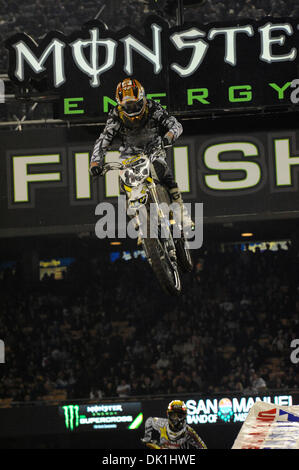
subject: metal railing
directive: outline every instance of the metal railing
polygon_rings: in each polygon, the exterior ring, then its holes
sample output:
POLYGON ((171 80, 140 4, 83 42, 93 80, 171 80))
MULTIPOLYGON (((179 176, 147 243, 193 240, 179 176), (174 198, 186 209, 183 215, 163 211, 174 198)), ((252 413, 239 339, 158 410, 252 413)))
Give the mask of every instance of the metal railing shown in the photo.
POLYGON ((232 396, 240 398, 242 397, 255 396, 259 397, 281 395, 292 395, 297 394, 299 399, 299 389, 287 389, 283 388, 279 389, 269 389, 267 388, 262 391, 258 392, 249 389, 242 392, 234 390, 225 390, 217 392, 213 392, 209 393, 198 390, 173 394, 162 394, 140 395, 113 396, 109 397, 89 398, 77 398, 73 397, 62 399, 42 399, 34 401, 28 401, 22 402, 9 399, 4 399, 2 405, 0 399, 0 408, 47 406, 62 406, 71 402, 74 402, 79 405, 82 404, 107 403, 118 403, 121 401, 129 402, 140 401, 167 400, 171 400, 179 397, 180 399, 184 400, 193 395, 195 396, 199 396, 203 399, 209 398, 212 396, 214 398, 221 398, 225 396, 232 396))

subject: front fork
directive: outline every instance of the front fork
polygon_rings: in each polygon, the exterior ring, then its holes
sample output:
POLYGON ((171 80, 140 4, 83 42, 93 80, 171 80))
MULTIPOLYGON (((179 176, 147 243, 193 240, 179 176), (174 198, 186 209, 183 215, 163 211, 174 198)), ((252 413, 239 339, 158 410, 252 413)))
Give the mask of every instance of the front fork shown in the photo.
POLYGON ((173 216, 171 212, 169 212, 169 218, 165 215, 162 208, 161 208, 155 184, 151 184, 149 187, 150 194, 152 200, 156 206, 156 212, 157 216, 160 220, 161 233, 161 237, 165 240, 166 247, 169 255, 172 262, 176 262, 176 250, 172 232, 172 224, 174 223, 173 216))
MULTIPOLYGON (((156 207, 156 211, 154 217, 158 217, 156 221, 151 220, 149 225, 145 219, 146 227, 147 232, 151 227, 151 223, 160 221, 160 224, 157 224, 155 228, 159 230, 158 227, 159 225, 161 229, 160 234, 161 234, 161 238, 165 240, 165 244, 169 255, 172 262, 176 262, 176 252, 174 240, 173 238, 172 227, 175 222, 173 218, 172 210, 169 214, 169 219, 164 213, 161 207, 158 196, 156 186, 153 182, 149 182, 147 186, 150 194, 150 199, 156 207)), ((143 237, 142 228, 142 221, 140 217, 139 210, 140 209, 136 209, 135 214, 131 216, 135 217, 136 225, 136 230, 139 230, 138 237, 137 245, 141 245, 143 237)), ((154 213, 150 209, 146 213, 146 217, 151 217, 154 213)), ((158 237, 158 234, 155 230, 154 236, 158 237)), ((148 237, 154 234, 153 233, 147 234, 147 238, 148 237)), ((143 246, 146 253, 146 248, 143 242, 143 246)), ((142 206, 143 210, 145 210, 145 206, 142 206)), ((128 203, 129 205, 129 199, 127 199, 128 203)))

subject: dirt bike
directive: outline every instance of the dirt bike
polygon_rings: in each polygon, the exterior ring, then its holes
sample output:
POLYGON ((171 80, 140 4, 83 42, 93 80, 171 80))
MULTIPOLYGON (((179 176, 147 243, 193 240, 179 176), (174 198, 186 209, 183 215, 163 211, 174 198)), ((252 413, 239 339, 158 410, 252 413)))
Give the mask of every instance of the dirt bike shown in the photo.
POLYGON ((153 441, 146 441, 143 439, 141 439, 142 444, 146 446, 147 448, 152 449, 166 449, 171 450, 169 449, 177 450, 180 448, 179 446, 171 443, 170 442, 166 444, 162 445, 156 441, 152 440, 153 441))
POLYGON ((167 190, 159 181, 152 163, 153 159, 158 156, 162 149, 157 149, 149 155, 142 153, 129 156, 121 162, 105 163, 102 168, 101 176, 111 170, 119 170, 120 183, 126 194, 128 215, 136 221, 136 227, 139 232, 138 242, 142 244, 147 259, 164 291, 172 295, 180 295, 182 288, 180 272, 191 272, 193 264, 181 224, 177 222, 173 211, 168 209, 171 201, 167 190))
POLYGON ((145 444, 147 448, 154 449, 163 449, 163 447, 157 444, 157 443, 153 441, 151 442, 143 443, 145 444))

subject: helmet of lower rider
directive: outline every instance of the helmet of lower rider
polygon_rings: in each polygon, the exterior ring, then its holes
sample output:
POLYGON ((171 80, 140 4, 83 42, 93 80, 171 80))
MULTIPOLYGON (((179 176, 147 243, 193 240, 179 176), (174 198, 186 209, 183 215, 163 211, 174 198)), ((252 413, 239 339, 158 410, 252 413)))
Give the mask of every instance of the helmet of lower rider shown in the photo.
POLYGON ((125 78, 122 82, 118 83, 116 90, 116 99, 121 119, 123 120, 124 124, 130 127, 137 127, 141 125, 145 118, 147 113, 147 102, 143 86, 141 85, 139 81, 133 78, 125 78))
POLYGON ((167 410, 167 414, 169 426, 170 430, 176 433, 181 431, 186 427, 187 417, 187 408, 184 402, 180 400, 174 400, 169 403, 167 410))

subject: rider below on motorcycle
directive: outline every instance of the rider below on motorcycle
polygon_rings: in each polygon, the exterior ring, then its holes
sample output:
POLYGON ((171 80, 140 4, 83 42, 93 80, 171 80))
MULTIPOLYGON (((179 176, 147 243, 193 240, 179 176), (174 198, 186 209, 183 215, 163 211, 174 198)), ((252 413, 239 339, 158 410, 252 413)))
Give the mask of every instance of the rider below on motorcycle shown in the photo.
POLYGON ((187 408, 184 402, 180 400, 174 400, 169 403, 167 411, 167 418, 153 417, 148 418, 145 423, 145 433, 142 441, 147 447, 155 449, 163 448, 176 449, 207 449, 206 445, 193 429, 193 428, 187 425, 187 408))
POLYGON ((94 176, 101 175, 105 154, 115 138, 118 137, 122 140, 119 149, 121 159, 143 152, 150 154, 153 150, 161 149, 153 162, 154 169, 160 182, 165 186, 168 191, 171 201, 179 204, 183 210, 183 222, 185 227, 194 229, 194 225, 183 205, 182 195, 169 167, 166 161, 166 152, 163 147, 171 146, 183 132, 183 128, 181 124, 175 117, 170 115, 159 103, 151 99, 146 98, 144 89, 138 80, 131 78, 126 78, 117 85, 116 96, 117 106, 110 110, 104 129, 95 143, 90 163, 90 174, 94 176))

